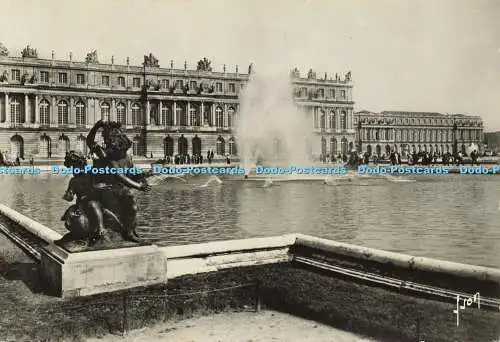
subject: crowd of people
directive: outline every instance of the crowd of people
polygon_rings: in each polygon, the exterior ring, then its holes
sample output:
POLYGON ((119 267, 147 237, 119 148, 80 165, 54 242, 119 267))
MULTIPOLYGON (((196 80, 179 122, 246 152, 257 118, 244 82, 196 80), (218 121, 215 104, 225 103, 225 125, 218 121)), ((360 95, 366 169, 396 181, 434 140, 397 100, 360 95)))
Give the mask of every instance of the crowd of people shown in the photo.
POLYGON ((411 165, 425 165, 440 164, 448 166, 453 165, 463 165, 468 157, 467 163, 479 165, 479 159, 480 155, 475 149, 468 156, 461 152, 458 152, 453 154, 449 152, 445 153, 437 153, 425 152, 425 151, 409 153, 403 156, 398 152, 392 151, 388 154, 377 155, 373 155, 367 152, 362 154, 354 151, 349 154, 329 155, 321 155, 319 159, 324 163, 346 163, 350 165, 357 165, 380 164, 389 163, 392 165, 406 164, 411 165))
MULTIPOLYGON (((208 150, 205 158, 202 154, 191 154, 193 155, 188 154, 171 156, 164 156, 164 158, 157 161, 156 163, 161 164, 173 165, 194 164, 202 164, 207 163, 211 165, 215 158, 215 154, 213 150, 208 150)), ((231 161, 230 156, 226 156, 226 163, 230 165, 231 161)))

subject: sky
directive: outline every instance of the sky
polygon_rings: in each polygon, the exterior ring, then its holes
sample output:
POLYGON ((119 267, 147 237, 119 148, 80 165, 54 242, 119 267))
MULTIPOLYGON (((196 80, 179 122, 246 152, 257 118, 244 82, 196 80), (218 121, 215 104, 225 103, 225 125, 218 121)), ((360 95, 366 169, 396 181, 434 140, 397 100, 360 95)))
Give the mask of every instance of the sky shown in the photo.
POLYGON ((210 58, 215 71, 222 71, 224 63, 231 72, 238 64, 240 72, 246 72, 251 61, 260 72, 298 67, 304 76, 311 67, 319 75, 351 72, 354 84, 353 95, 356 111, 363 109, 378 112, 385 110, 424 111, 478 115, 485 121, 485 131, 500 131, 500 0, 209 0, 1 0, 0 41, 16 56, 28 44, 37 49, 40 57, 50 58, 53 49, 57 59, 68 59, 71 50, 74 60, 83 60, 87 52, 97 48, 100 61, 109 63, 113 55, 117 64, 124 64, 128 55, 132 64, 140 65, 145 54, 153 53, 159 60, 161 66, 168 67, 172 59, 175 67, 182 68, 185 60, 192 69, 202 57, 210 58))

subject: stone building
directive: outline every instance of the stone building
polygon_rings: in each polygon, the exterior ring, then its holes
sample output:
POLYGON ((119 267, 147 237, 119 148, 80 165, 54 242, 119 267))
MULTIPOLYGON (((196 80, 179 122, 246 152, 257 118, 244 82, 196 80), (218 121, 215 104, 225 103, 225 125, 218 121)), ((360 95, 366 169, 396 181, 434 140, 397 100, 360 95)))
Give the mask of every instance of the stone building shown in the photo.
POLYGON ((367 111, 361 111, 354 114, 354 122, 356 129, 357 150, 380 156, 388 154, 392 151, 396 151, 405 156, 410 152, 417 152, 424 151, 441 153, 460 151, 465 154, 468 145, 477 144, 481 152, 483 137, 483 120, 478 116, 469 116, 461 114, 446 114, 423 112, 384 111, 380 113, 375 113, 367 111))
MULTIPOLYGON (((174 68, 173 61, 166 67, 160 67, 159 62, 152 54, 145 56, 143 66, 130 65, 128 57, 125 65, 116 64, 113 57, 109 63, 101 63, 98 59, 97 51, 90 52, 84 61, 75 61, 70 53, 69 60, 57 60, 53 51, 50 59, 39 58, 37 51, 29 46, 23 50, 20 57, 10 57, 8 51, 3 45, 0 51, 0 151, 9 153, 10 157, 39 158, 60 157, 70 150, 79 150, 86 153, 85 136, 94 123, 100 119, 118 121, 122 123, 133 143, 132 155, 159 157, 190 154, 204 154, 211 149, 218 155, 238 155, 234 125, 239 109, 239 95, 249 78, 251 64, 247 72, 227 72, 225 65, 221 72, 213 71, 209 61, 205 59, 199 61, 196 70, 189 70, 186 62, 181 69, 174 68)), ((303 78, 296 69, 291 74, 294 87, 296 104, 311 115, 311 129, 317 133, 317 139, 312 145, 314 154, 347 151, 349 145, 354 145, 352 86, 350 72, 342 79, 337 75, 333 78, 318 79, 312 70, 303 78)))

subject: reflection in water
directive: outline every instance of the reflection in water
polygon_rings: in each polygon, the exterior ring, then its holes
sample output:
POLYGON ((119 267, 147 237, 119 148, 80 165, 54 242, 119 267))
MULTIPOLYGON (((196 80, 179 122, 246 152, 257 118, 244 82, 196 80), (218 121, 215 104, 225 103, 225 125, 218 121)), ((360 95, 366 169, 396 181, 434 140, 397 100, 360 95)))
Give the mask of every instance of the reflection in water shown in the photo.
MULTIPOLYGON (((149 241, 164 245, 180 244, 257 236, 267 236, 298 232, 371 247, 480 265, 500 267, 500 230, 497 225, 500 220, 499 201, 500 177, 447 175, 447 176, 418 176, 416 182, 392 182, 386 179, 365 177, 351 181, 337 181, 329 185, 322 182, 280 182, 278 186, 262 187, 262 182, 246 181, 226 176, 221 184, 212 180, 214 186, 200 187, 208 182, 209 177, 193 177, 186 183, 177 181, 158 184, 150 193, 136 192, 139 208, 139 233, 149 241)), ((64 229, 60 218, 68 205, 61 197, 70 177, 45 175, 10 175, 0 177, 0 202, 62 233, 64 229)))

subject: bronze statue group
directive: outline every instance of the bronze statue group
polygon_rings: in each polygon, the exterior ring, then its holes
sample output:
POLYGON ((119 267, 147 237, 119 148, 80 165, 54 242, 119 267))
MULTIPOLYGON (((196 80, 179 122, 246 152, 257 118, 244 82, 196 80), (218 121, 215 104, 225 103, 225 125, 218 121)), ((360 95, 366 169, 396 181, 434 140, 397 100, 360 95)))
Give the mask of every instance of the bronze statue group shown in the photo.
MULTIPOLYGON (((76 202, 67 209, 62 218, 69 233, 55 243, 64 246, 69 243, 76 242, 84 243, 89 246, 110 242, 112 236, 121 235, 122 239, 135 242, 140 242, 136 231, 137 227, 136 217, 137 213, 137 206, 131 188, 146 192, 151 189, 146 180, 144 174, 128 174, 124 173, 116 174, 96 174, 84 172, 87 162, 86 156, 79 152, 71 151, 65 156, 64 167, 79 169, 81 172, 74 172, 62 199, 72 202, 76 197, 76 202)), ((90 131, 87 137, 86 143, 94 157, 92 166, 98 168, 133 168, 133 163, 127 151, 133 144, 122 130, 120 123, 98 121, 90 131), (97 132, 102 128, 103 146, 96 143, 95 139, 97 132)))

